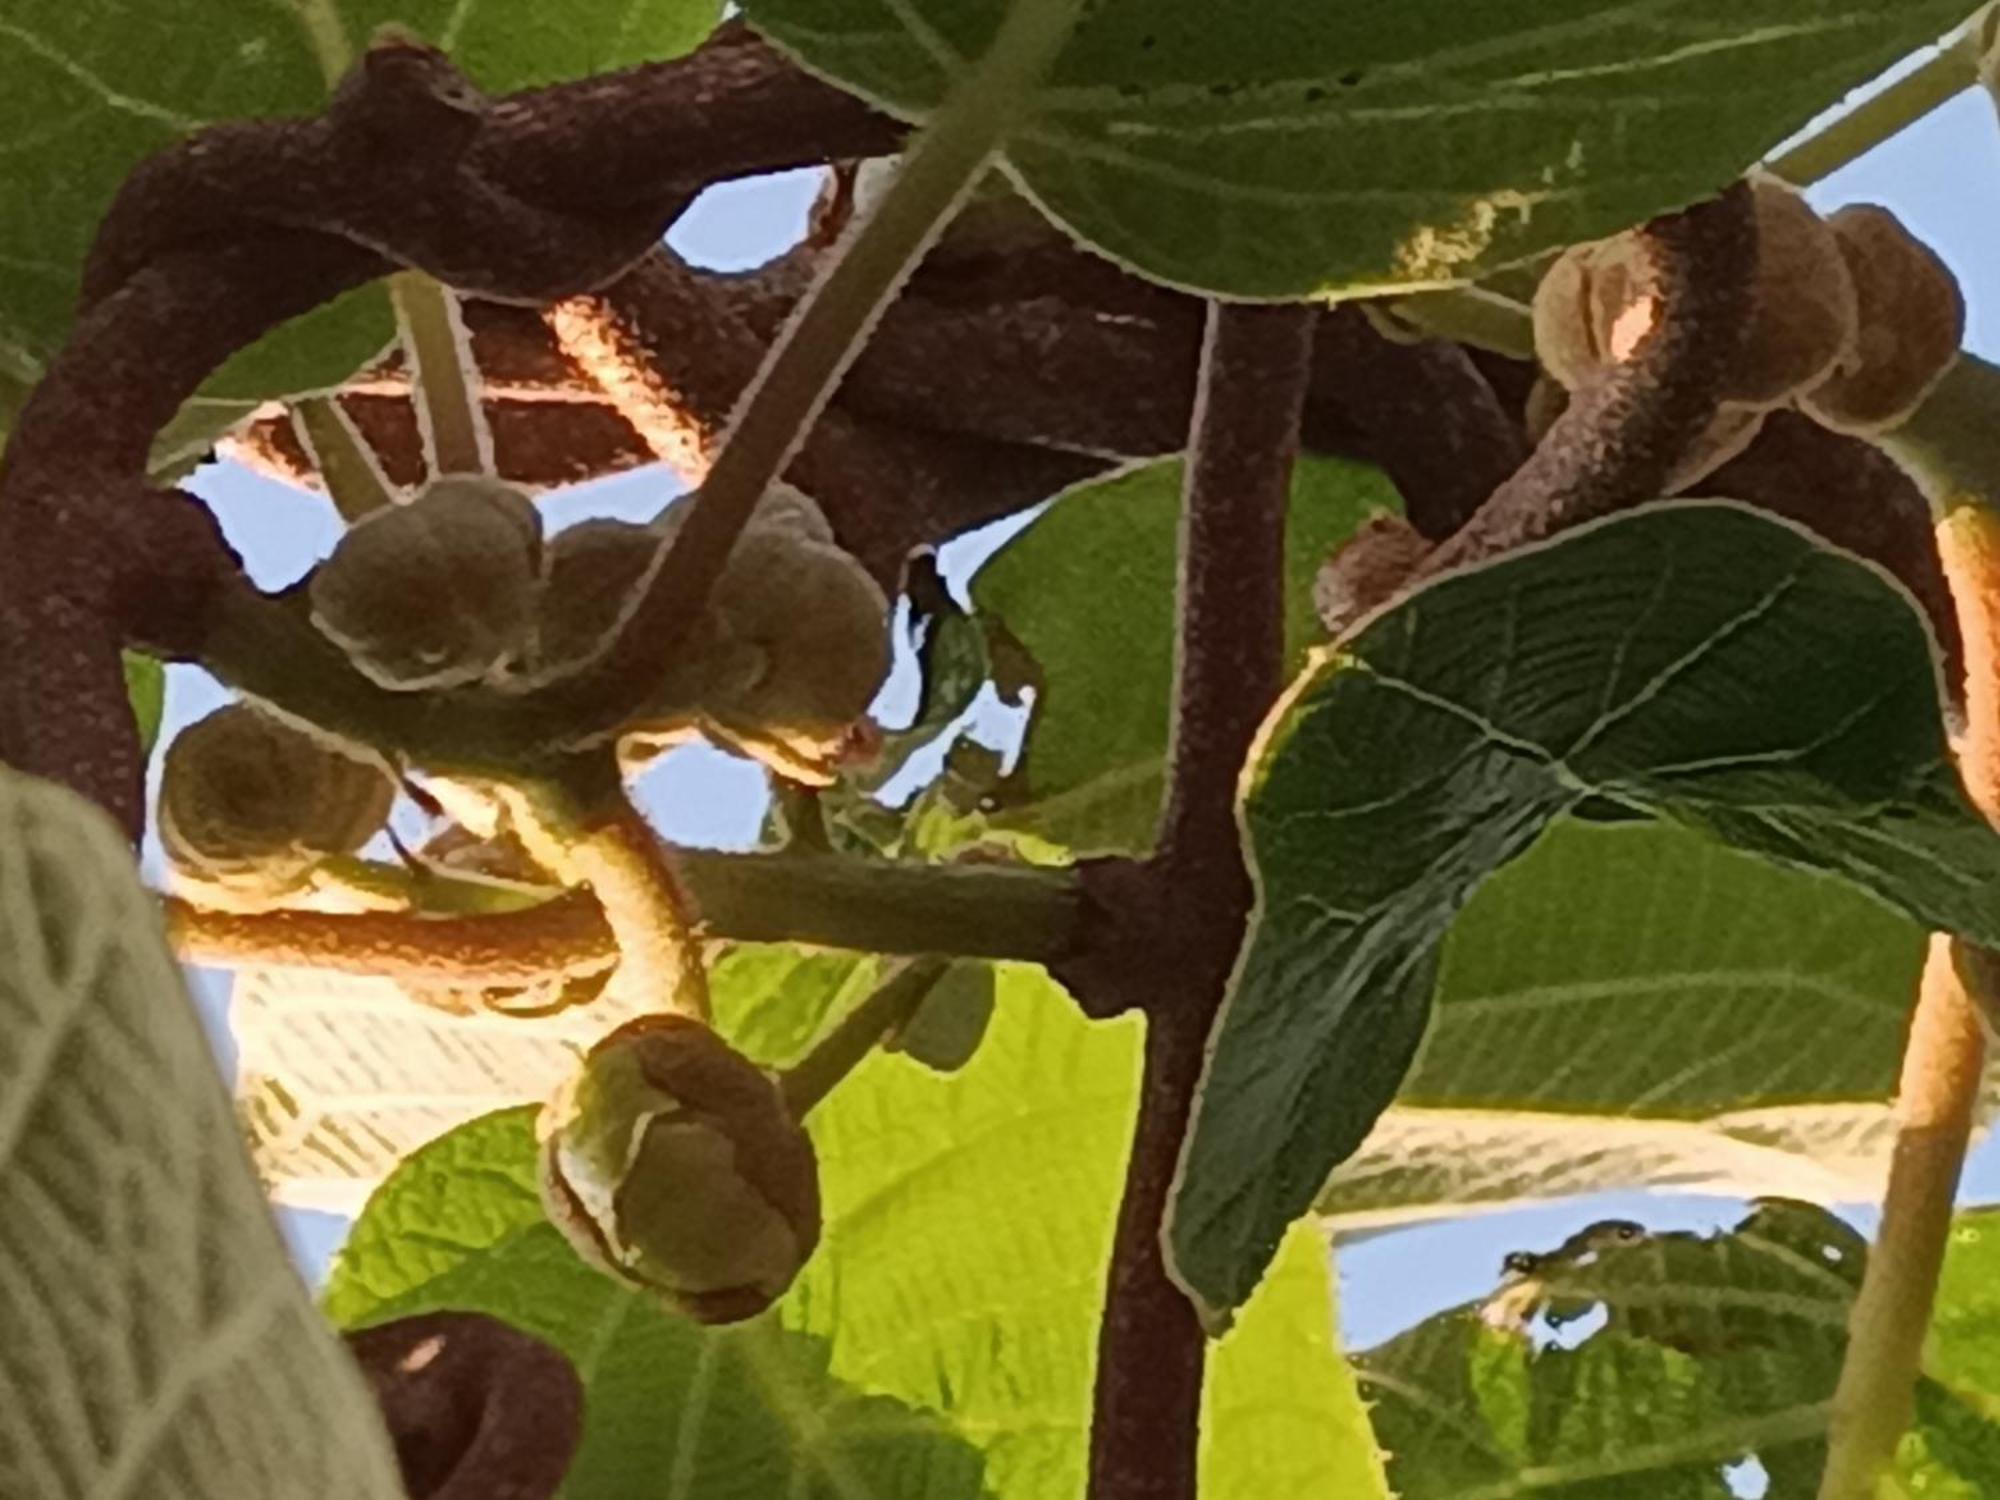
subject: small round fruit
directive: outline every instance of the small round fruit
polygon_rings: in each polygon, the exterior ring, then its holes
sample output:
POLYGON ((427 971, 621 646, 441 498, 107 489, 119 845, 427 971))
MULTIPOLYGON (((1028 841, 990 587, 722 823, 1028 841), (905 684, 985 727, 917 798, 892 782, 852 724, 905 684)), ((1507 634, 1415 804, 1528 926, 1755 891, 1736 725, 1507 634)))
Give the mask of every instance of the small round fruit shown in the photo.
POLYGON ((1827 220, 1844 256, 1857 296, 1857 335, 1854 349, 1825 380, 1799 398, 1800 407, 1825 426, 1850 434, 1869 435, 1895 428, 1915 410, 1955 360, 1964 331, 1966 308, 1957 280, 1939 258, 1886 209, 1872 205, 1848 205, 1827 220))
POLYGON ((700 1023, 677 1015, 649 1015, 620 1026, 591 1048, 578 1075, 543 1113, 540 1180, 546 1211, 584 1259, 702 1323, 731 1323, 757 1315, 786 1291, 818 1242, 821 1220, 817 1164, 810 1139, 788 1110, 773 1079, 700 1023))
POLYGON ((530 642, 541 575, 540 517, 525 494, 497 480, 478 476, 448 476, 434 482, 409 503, 372 512, 345 534, 308 585, 313 623, 346 651, 356 667, 383 687, 412 690, 462 685, 491 675, 517 658, 530 642))
POLYGON ((1594 377, 1606 364, 1596 336, 1591 309, 1592 265, 1602 242, 1588 242, 1569 247, 1550 266, 1539 283, 1531 306, 1536 355, 1549 377, 1566 390, 1574 390, 1594 377))
POLYGON ((386 821, 397 789, 383 765, 351 755, 250 705, 232 704, 185 728, 169 743, 164 758, 157 820, 163 849, 174 870, 197 882, 242 895, 276 895, 298 888, 325 857, 357 851, 386 821))
POLYGON ((1853 351, 1857 329, 1857 295, 1835 232, 1794 189, 1771 178, 1759 177, 1751 183, 1758 242, 1751 316, 1736 358, 1725 374, 1719 394, 1724 402, 1756 407, 1778 406, 1818 382, 1853 351))
POLYGON ((612 519, 591 519, 562 530, 549 541, 547 575, 539 605, 537 658, 542 670, 560 673, 564 665, 580 662, 600 646, 617 623, 629 594, 663 541, 661 532, 649 526, 612 519))
POLYGON ((889 671, 889 601, 866 569, 846 551, 783 526, 756 526, 742 535, 718 584, 711 608, 724 649, 702 700, 703 713, 722 739, 794 780, 810 784, 831 783, 856 723, 862 719, 889 671))

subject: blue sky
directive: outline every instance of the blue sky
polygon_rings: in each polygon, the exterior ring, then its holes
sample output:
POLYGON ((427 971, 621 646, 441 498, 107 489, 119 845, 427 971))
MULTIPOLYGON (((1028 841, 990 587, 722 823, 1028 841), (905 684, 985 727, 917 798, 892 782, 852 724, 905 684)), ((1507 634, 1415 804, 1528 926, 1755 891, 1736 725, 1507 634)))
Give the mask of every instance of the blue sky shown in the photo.
MULTIPOLYGON (((1585 1222, 1611 1215, 1639 1218, 1659 1228, 1711 1228, 1735 1221, 1741 1206, 1734 1200, 1624 1194, 1581 1199, 1549 1207, 1394 1232, 1349 1245, 1340 1252, 1344 1332, 1350 1347, 1366 1347, 1433 1311, 1489 1292, 1505 1249, 1548 1247, 1585 1222)), ((1959 275, 1969 303, 1968 345, 1990 357, 2000 357, 2000 273, 1988 269, 2000 237, 2000 131, 1988 97, 1973 90, 1811 193, 1822 209, 1853 201, 1884 202, 1940 253, 1959 275)), ((331 508, 231 465, 204 470, 192 485, 213 505, 261 584, 291 582, 329 550, 339 529, 331 508)), ((802 172, 712 190, 676 225, 669 241, 692 260, 721 268, 750 267, 798 237, 817 185, 816 173, 802 172)), ((764 805, 762 773, 747 763, 699 748, 678 752, 647 780, 643 800, 668 838, 687 843, 742 847, 754 839, 764 805)), ((662 470, 648 470, 567 492, 544 503, 552 530, 587 515, 649 515, 680 486, 662 470)), ((177 668, 170 674, 169 728, 204 714, 223 699, 220 689, 196 670, 177 668)), ((317 1273, 344 1234, 345 1222, 323 1215, 286 1215, 303 1263, 317 1273)), ((2000 1201, 2000 1145, 1987 1144, 1974 1156, 1961 1197, 1968 1202, 2000 1201)), ((197 977, 226 1060, 226 979, 197 977)), ((996 545, 1005 530, 958 545, 947 558, 961 575, 996 545)), ((1849 1214, 1864 1230, 1872 1228, 1873 1208, 1855 1204, 1849 1214)), ((892 700, 911 691, 906 669, 885 693, 892 700)))

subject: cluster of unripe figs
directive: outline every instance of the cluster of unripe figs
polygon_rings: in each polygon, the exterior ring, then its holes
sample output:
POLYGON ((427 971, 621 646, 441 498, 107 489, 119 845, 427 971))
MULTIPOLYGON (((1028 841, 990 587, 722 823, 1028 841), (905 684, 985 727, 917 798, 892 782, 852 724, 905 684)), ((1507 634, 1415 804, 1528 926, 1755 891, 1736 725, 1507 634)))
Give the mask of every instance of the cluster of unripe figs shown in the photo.
MULTIPOLYGON (((1823 218, 1792 187, 1765 175, 1750 180, 1757 244, 1748 326, 1719 386, 1720 410, 1670 482, 1671 491, 1685 488, 1745 449, 1768 412, 1791 405, 1829 429, 1868 438, 1895 429, 1915 411, 1956 358, 1966 321, 1963 296, 1949 269, 1886 208, 1850 204, 1823 218)), ((1550 266, 1532 303, 1536 351, 1545 375, 1530 406, 1530 421, 1540 435, 1572 393, 1628 358, 1665 313, 1633 269, 1644 250, 1635 231, 1572 247, 1550 266)))
MULTIPOLYGON (((655 524, 590 519, 545 539, 533 500, 504 482, 481 476, 445 476, 406 502, 373 511, 345 533, 304 589, 313 625, 343 650, 352 666, 382 688, 411 694, 484 683, 499 693, 528 692, 589 666, 629 610, 635 586, 684 521, 689 502, 672 506, 655 524)), ((705 737, 807 786, 830 783, 889 667, 889 604, 882 590, 857 560, 840 547, 812 499, 781 482, 766 494, 714 583, 703 615, 647 695, 644 707, 615 731, 628 766, 690 738, 705 737)), ((216 906, 277 905, 298 894, 325 859, 357 851, 384 825, 399 785, 388 758, 242 702, 219 710, 176 736, 165 755, 158 825, 167 859, 190 896, 216 906)))

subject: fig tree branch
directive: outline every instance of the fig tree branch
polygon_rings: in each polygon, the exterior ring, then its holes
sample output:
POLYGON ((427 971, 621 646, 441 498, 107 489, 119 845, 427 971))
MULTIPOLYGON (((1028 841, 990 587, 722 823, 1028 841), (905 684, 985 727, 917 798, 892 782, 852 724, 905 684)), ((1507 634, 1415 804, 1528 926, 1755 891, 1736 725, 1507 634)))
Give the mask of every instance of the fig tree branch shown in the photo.
POLYGON ((1161 1242, 1170 1189, 1195 1097, 1207 1040, 1245 933, 1253 896, 1235 821, 1235 788, 1256 730, 1282 686, 1284 521, 1311 363, 1313 309, 1211 304, 1193 420, 1181 533, 1175 701, 1159 852, 1147 865, 1099 867, 1100 893, 1128 926, 1064 975, 1093 1012, 1143 1004, 1148 1027, 1139 1112, 1117 1225, 1100 1332, 1090 1464, 1091 1500, 1193 1497, 1206 1338, 1190 1301, 1168 1276, 1161 1242))
MULTIPOLYGON (((933 866, 798 854, 739 854, 670 847, 664 856, 692 899, 696 936, 708 941, 784 942, 885 954, 949 953, 957 956, 1056 964, 1075 950, 1085 907, 1074 871, 990 865, 933 866)), ((596 898, 574 890, 518 910, 464 916, 391 911, 340 913, 294 910, 251 913, 212 912, 171 897, 164 904, 170 939, 183 959, 225 968, 294 967, 399 979, 427 977, 473 985, 525 984, 557 972, 588 973, 612 963, 618 951, 596 898)))
POLYGON ((86 267, 77 325, 15 421, 0 469, 0 713, 0 760, 75 788, 113 812, 135 838, 141 820, 141 752, 123 700, 117 645, 140 638, 173 654, 196 655, 215 594, 241 577, 211 525, 191 522, 143 480, 152 438, 223 359, 275 326, 404 262, 458 287, 535 302, 587 290, 640 259, 686 199, 712 178, 892 149, 902 131, 836 90, 805 78, 733 27, 725 35, 686 59, 504 101, 483 101, 438 54, 409 45, 374 49, 319 118, 216 126, 137 168, 107 214, 86 267))
POLYGON ((1670 474, 1716 413, 1719 378, 1740 345, 1750 303, 1756 258, 1755 222, 1748 188, 1739 182, 1709 201, 1650 222, 1641 234, 1635 302, 1650 301, 1653 320, 1627 359, 1610 365, 1597 381, 1579 390, 1525 463, 1484 501, 1461 528, 1431 554, 1419 571, 1427 577, 1515 549, 1579 523, 1668 493, 1670 474))

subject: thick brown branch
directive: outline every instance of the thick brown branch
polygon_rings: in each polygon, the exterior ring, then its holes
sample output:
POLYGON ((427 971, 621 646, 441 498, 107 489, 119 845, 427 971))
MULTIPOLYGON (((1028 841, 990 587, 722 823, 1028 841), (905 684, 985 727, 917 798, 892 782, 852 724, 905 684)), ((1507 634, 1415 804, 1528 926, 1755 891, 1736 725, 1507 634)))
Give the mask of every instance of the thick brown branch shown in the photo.
MULTIPOLYGON (((1183 514, 1176 701, 1160 854, 1150 866, 1104 872, 1132 887, 1135 944, 1122 953, 1117 989, 1148 1002, 1147 1044, 1139 1114, 1118 1223, 1099 1344, 1090 1472, 1092 1500, 1191 1500, 1196 1488, 1196 1448, 1206 1341, 1191 1304, 1166 1273, 1161 1237, 1173 1175, 1192 1110, 1206 1042, 1243 937, 1252 897, 1233 816, 1236 781, 1257 727, 1281 687, 1284 518, 1309 367, 1314 314, 1310 308, 1215 305, 1210 311, 1183 514)), ((1087 985, 1110 978, 1101 970, 1080 975, 1087 985)))
POLYGON ((1756 251, 1755 224, 1748 188, 1738 183, 1717 198, 1652 222, 1640 233, 1634 304, 1651 303, 1653 323, 1628 360, 1612 365, 1596 383, 1578 392, 1524 465, 1492 494, 1463 527, 1433 553, 1421 572, 1428 576, 1512 550, 1582 522, 1666 494, 1670 474, 1716 412, 1719 377, 1740 343, 1747 316, 1756 251))
POLYGON ((1316 319, 1308 308, 1212 305, 1200 388, 1195 405, 1181 535, 1176 697, 1168 759, 1168 794, 1160 842, 1163 859, 1201 870, 1241 863, 1234 812, 1236 782, 1256 730, 1282 686, 1284 526, 1316 319))
POLYGON ((439 52, 415 45, 372 48, 321 117, 213 126, 139 166, 112 205, 85 268, 86 305, 116 288, 141 266, 179 248, 201 249, 281 225, 305 227, 383 249, 398 263, 416 265, 461 290, 538 303, 601 283, 643 254, 681 205, 713 180, 895 150, 903 128, 793 67, 735 23, 685 58, 495 100, 480 95, 439 52))
POLYGON ((214 127, 140 167, 107 214, 86 268, 78 327, 13 425, 0 480, 0 760, 62 781, 109 809, 137 836, 141 755, 124 703, 116 646, 128 638, 187 653, 216 591, 239 577, 213 532, 189 525, 178 506, 145 502, 144 465, 153 437, 213 368, 272 327, 403 262, 495 296, 538 300, 595 286, 641 256, 718 159, 743 172, 872 153, 892 146, 900 131, 734 34, 680 62, 574 86, 578 109, 597 123, 581 130, 564 89, 496 106, 470 90, 439 55, 417 47, 376 48, 320 119, 214 127), (630 178, 630 151, 654 151, 671 138, 670 171, 630 178), (604 134, 637 129, 608 174, 604 134), (585 202, 592 183, 626 182, 614 200, 585 202), (664 129, 659 117, 676 101, 691 101, 680 124, 664 129))
POLYGON ((1483 374, 1459 346, 1434 338, 1405 343, 1386 338, 1359 308, 1349 306, 1329 310, 1316 327, 1312 378, 1304 410, 1302 441, 1307 448, 1356 458, 1379 465, 1403 497, 1407 519, 1418 533, 1436 542, 1455 533, 1529 456, 1524 431, 1506 412, 1483 374))
MULTIPOLYGON (((646 437, 657 455, 693 480, 706 471, 737 401, 764 358, 766 341, 736 317, 720 278, 693 270, 670 251, 660 248, 603 292, 551 308, 550 321, 569 356, 597 379, 621 414, 646 437)), ((831 409, 817 421, 787 475, 821 502, 843 543, 891 585, 911 549, 1036 502, 1100 467, 1087 458, 978 437, 886 428, 831 409)))

